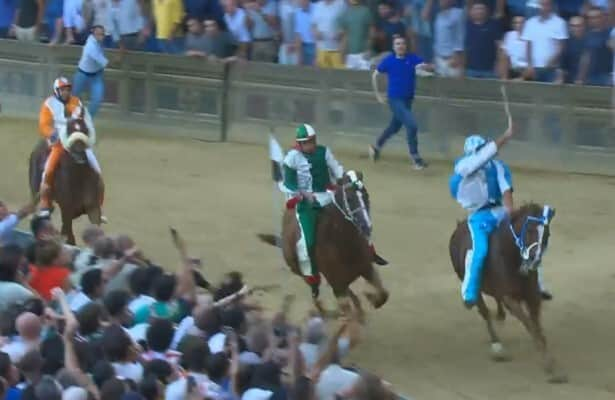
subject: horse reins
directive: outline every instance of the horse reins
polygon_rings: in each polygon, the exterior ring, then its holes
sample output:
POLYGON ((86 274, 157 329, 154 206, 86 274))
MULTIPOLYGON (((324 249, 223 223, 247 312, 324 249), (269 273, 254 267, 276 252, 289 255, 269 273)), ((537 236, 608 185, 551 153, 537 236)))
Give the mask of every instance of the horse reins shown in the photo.
MULTIPOLYGON (((540 257, 542 241, 544 233, 544 227, 549 225, 551 214, 551 209, 547 204, 543 208, 543 213, 541 217, 527 216, 523 224, 519 235, 517 235, 511 221, 509 224, 509 228, 513 236, 516 245, 520 250, 524 265, 528 262, 530 257, 530 253, 533 248, 538 246, 536 258, 540 257), (538 240, 527 247, 525 243, 525 237, 529 223, 534 223, 538 224, 538 240)), ((526 271, 531 269, 527 267, 523 269, 526 271)))

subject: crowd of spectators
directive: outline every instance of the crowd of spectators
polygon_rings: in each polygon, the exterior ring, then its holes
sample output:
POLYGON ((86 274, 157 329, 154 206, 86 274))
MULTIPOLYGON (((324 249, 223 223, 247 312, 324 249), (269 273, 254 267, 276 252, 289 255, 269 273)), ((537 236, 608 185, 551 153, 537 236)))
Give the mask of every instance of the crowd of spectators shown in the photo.
POLYGON ((0 0, 0 37, 13 37, 19 40, 48 42, 52 45, 84 43, 91 26, 99 25, 105 28, 105 47, 160 52, 215 59, 231 60, 237 57, 258 61, 295 65, 313 65, 323 68, 369 69, 382 54, 391 50, 393 38, 399 35, 407 38, 411 49, 428 62, 433 62, 437 75, 459 77, 516 79, 601 85, 612 85, 615 12, 615 0, 263 0, 0 0))
POLYGON ((345 368, 345 357, 358 343, 362 325, 357 315, 348 315, 335 329, 314 311, 292 324, 289 317, 294 296, 280 294, 280 309, 265 310, 251 294, 256 290, 273 290, 246 286, 239 271, 228 272, 216 286, 204 278, 200 262, 188 256, 182 238, 173 230, 173 241, 178 251, 179 268, 164 269, 146 257, 131 238, 125 235, 110 236, 96 226, 87 227, 82 234, 82 249, 64 245, 49 218, 36 216, 31 220, 32 242, 20 246, 11 240, 10 230, 35 209, 31 204, 12 214, 0 201, 0 366, 0 399, 79 400, 93 399, 108 400, 183 400, 249 400, 282 399, 331 400, 337 399, 384 400, 395 398, 388 384, 370 373, 354 368, 345 368))

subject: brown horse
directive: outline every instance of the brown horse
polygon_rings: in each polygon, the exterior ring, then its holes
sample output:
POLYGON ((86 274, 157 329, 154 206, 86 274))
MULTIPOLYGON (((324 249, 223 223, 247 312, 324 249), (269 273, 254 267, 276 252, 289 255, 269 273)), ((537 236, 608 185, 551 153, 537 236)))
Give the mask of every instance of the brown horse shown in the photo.
MULTIPOLYGON (((324 276, 331 287, 342 312, 347 312, 352 305, 348 302, 349 298, 358 312, 362 313, 359 297, 348 286, 361 276, 376 289, 376 293, 364 293, 374 307, 378 308, 385 304, 389 296, 388 291, 384 288, 378 272, 372 264, 372 253, 367 239, 371 233, 370 207, 369 196, 362 179, 362 174, 358 172, 348 171, 341 180, 332 196, 333 201, 321 210, 316 227, 316 237, 312 257, 320 273, 324 276)), ((302 276, 296 252, 296 244, 300 237, 300 229, 296 219, 294 210, 286 210, 283 217, 281 240, 273 235, 258 235, 264 242, 282 247, 284 260, 294 274, 302 276)), ((317 293, 312 296, 316 307, 322 310, 317 293)))
MULTIPOLYGON (((69 151, 65 151, 62 156, 55 172, 54 183, 51 189, 53 201, 57 202, 61 210, 62 226, 61 233, 66 237, 68 244, 75 244, 75 238, 71 222, 82 215, 87 214, 91 223, 101 225, 101 202, 104 191, 104 185, 97 172, 89 166, 85 153, 88 128, 84 121, 82 112, 78 118, 67 118, 67 134, 70 138, 73 134, 75 139, 69 151)), ((29 180, 31 192, 34 196, 39 191, 44 167, 49 151, 47 141, 41 140, 35 147, 31 154, 29 162, 29 180)))
MULTIPOLYGON (((504 221, 491 236, 489 242, 489 252, 483 272, 480 291, 495 298, 498 303, 498 314, 503 318, 502 305, 524 325, 533 339, 543 358, 545 370, 550 382, 558 383, 567 381, 566 375, 560 371, 548 349, 540 320, 541 298, 538 281, 537 269, 547 248, 550 234, 550 224, 555 214, 555 210, 547 206, 530 203, 513 212, 509 221, 504 221)), ((465 272, 465 259, 467 251, 473 246, 466 220, 458 224, 450 240, 449 248, 451 260, 458 277, 462 280, 465 272)), ((502 361, 509 360, 495 331, 491 315, 481 294, 477 304, 479 313, 486 322, 491 341, 491 351, 495 360, 502 361)))

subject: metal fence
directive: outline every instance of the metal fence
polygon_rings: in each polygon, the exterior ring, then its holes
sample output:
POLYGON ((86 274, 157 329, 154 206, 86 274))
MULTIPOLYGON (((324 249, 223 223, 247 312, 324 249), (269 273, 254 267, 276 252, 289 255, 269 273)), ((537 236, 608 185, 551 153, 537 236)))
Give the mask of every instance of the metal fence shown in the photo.
MULTIPOLYGON (((369 72, 329 70, 255 63, 217 64, 193 58, 144 53, 128 53, 120 61, 110 64, 105 73, 106 97, 100 118, 125 123, 135 123, 144 129, 158 130, 162 127, 170 135, 181 131, 200 139, 264 143, 271 128, 282 132, 277 136, 290 138, 290 127, 300 122, 313 123, 327 144, 355 151, 363 151, 388 122, 389 110, 376 102, 371 89, 369 72)), ((546 169, 615 175, 615 133, 611 88, 549 85, 523 82, 507 83, 511 107, 519 134, 505 152, 512 165, 546 169)), ((472 131, 494 136, 500 134, 506 123, 498 82, 489 80, 462 80, 438 78, 419 78, 414 109, 420 128, 419 140, 424 154, 431 158, 451 159, 458 153, 464 136, 472 131)), ((42 99, 49 93, 49 86, 58 73, 73 74, 80 52, 79 47, 55 47, 0 40, 0 91, 4 113, 35 115, 42 99)), ((403 133, 395 140, 399 145, 390 147, 392 152, 404 154, 403 133)), ((118 59, 119 53, 109 51, 110 60, 118 59)))

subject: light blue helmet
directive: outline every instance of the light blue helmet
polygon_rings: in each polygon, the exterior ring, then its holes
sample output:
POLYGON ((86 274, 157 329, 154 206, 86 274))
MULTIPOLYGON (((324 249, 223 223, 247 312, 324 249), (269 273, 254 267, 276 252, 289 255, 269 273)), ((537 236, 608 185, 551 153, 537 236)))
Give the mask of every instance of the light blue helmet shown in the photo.
POLYGON ((478 149, 486 143, 486 141, 482 136, 475 134, 474 135, 468 136, 465 141, 464 146, 464 152, 466 155, 474 153, 478 149))

